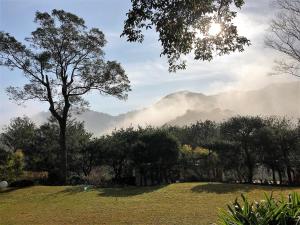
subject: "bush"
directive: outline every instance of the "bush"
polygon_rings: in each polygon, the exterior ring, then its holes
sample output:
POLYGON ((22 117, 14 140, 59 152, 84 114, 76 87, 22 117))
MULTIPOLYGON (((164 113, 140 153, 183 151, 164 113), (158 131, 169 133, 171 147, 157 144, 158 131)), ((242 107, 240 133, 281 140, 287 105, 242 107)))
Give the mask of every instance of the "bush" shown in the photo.
POLYGON ((48 174, 47 185, 61 185, 61 180, 60 171, 58 170, 52 170, 54 171, 50 171, 48 174))
POLYGON ((0 180, 7 180, 9 183, 12 182, 16 181, 22 175, 24 166, 24 156, 21 150, 17 150, 16 152, 9 154, 9 155, 4 163, 4 165, 0 165, 0 180))
POLYGON ((10 187, 16 187, 20 188, 32 186, 34 185, 34 181, 30 180, 17 180, 19 181, 15 181, 10 184, 10 187))
POLYGON ((113 177, 113 171, 111 167, 107 166, 103 166, 94 168, 93 169, 87 178, 87 180, 88 184, 98 186, 105 186, 111 183, 111 181, 113 177))
POLYGON ((86 182, 82 177, 77 175, 74 175, 69 178, 69 182, 67 182, 71 185, 76 185, 85 184, 86 182))
POLYGON ((265 196, 265 200, 260 202, 250 203, 244 195, 242 195, 242 204, 239 204, 237 198, 233 204, 228 206, 229 211, 222 211, 220 215, 220 224, 223 225, 295 225, 300 224, 300 199, 298 193, 294 193, 288 196, 288 201, 285 201, 283 197, 281 200, 277 201, 271 196, 265 196))

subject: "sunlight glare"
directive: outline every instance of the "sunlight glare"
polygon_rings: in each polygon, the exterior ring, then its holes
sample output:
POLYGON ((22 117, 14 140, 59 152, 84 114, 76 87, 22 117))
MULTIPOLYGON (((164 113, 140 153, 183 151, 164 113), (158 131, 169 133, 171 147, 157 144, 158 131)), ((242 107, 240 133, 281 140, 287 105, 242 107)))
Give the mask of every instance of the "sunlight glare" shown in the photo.
POLYGON ((209 31, 209 35, 215 36, 219 34, 222 30, 222 28, 220 24, 218 23, 212 23, 210 28, 209 31))

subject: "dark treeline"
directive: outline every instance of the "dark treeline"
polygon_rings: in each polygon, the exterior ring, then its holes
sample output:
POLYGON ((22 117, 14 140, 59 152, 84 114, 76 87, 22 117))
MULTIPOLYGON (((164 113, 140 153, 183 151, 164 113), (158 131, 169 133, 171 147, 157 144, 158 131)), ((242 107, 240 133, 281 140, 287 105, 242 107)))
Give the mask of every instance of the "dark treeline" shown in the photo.
MULTIPOLYGON (((110 134, 95 138, 83 128, 85 124, 70 120, 67 127, 68 167, 69 184, 76 184, 85 183, 99 185, 126 184, 131 185, 154 185, 182 181, 213 181, 251 183, 282 184, 300 184, 300 123, 285 118, 273 117, 266 118, 258 117, 246 117, 238 116, 221 123, 206 121, 183 127, 170 126, 120 129, 114 131, 110 134)), ((0 180, 7 180, 11 182, 24 178, 24 171, 39 174, 48 174, 41 182, 49 184, 56 184, 60 175, 59 163, 60 157, 58 138, 59 132, 59 126, 52 120, 38 127, 27 118, 16 118, 5 128, 0 140, 0 180)))

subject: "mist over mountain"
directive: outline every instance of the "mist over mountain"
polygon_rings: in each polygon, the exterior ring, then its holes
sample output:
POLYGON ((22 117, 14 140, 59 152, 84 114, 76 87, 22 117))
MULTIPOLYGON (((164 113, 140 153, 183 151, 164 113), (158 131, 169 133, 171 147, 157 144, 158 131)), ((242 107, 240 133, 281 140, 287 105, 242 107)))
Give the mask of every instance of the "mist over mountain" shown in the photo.
MULTIPOLYGON (((157 102, 143 109, 133 111, 115 116, 99 112, 89 110, 74 117, 79 121, 84 121, 87 130, 97 135, 100 135, 112 131, 113 129, 131 126, 145 126, 149 125, 156 126, 160 126, 165 124, 182 126, 190 124, 200 120, 206 120, 223 121, 235 115, 257 115, 266 116, 275 115, 296 118, 300 117, 300 82, 273 84, 262 89, 250 91, 233 91, 221 93, 214 95, 206 95, 199 93, 184 91, 176 92, 168 95, 162 98, 157 102)), ((42 112, 32 118, 38 124, 45 122, 51 113, 42 112)))

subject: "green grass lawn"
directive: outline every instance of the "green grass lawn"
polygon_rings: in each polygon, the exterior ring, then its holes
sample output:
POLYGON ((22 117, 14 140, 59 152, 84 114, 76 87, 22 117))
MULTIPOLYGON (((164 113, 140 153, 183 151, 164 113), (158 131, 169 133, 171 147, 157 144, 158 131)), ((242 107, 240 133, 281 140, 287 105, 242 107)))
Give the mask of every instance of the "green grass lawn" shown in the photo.
POLYGON ((107 224, 113 225, 122 224, 135 225, 150 224, 176 224, 180 225, 207 224, 211 224, 217 221, 218 209, 225 207, 227 203, 244 193, 252 200, 259 200, 263 198, 264 194, 273 192, 275 196, 286 195, 292 191, 296 191, 300 193, 300 188, 263 187, 252 185, 239 185, 211 183, 180 183, 166 186, 154 187, 102 188, 104 189, 90 189, 84 192, 82 187, 63 187, 37 186, 16 190, 8 190, 0 192, 0 225, 12 225, 16 224, 33 225, 84 225, 107 224))

